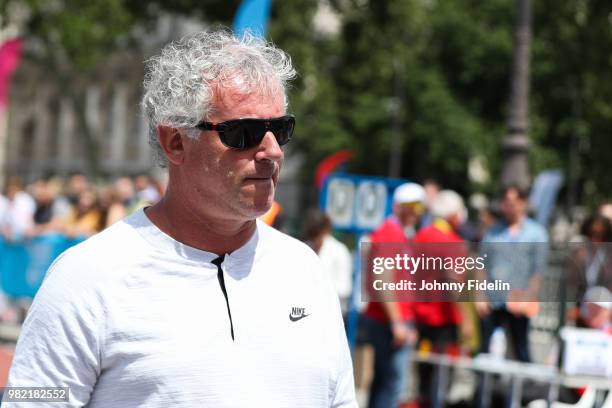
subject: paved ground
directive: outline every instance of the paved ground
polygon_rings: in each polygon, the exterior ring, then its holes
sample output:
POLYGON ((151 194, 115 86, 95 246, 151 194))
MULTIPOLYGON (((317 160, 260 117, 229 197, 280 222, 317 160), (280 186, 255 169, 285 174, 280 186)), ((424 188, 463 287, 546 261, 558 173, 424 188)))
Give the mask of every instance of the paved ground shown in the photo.
POLYGON ((12 361, 13 353, 13 346, 0 346, 0 387, 4 387, 6 384, 9 369, 12 361))

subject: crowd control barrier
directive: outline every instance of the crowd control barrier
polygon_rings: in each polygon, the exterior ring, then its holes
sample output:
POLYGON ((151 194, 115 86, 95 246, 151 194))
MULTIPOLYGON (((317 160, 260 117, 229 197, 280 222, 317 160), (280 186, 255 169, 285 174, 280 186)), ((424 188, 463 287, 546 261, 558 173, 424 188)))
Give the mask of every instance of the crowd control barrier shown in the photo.
POLYGON ((33 298, 41 285, 47 270, 54 260, 65 250, 83 240, 79 238, 69 238, 60 234, 45 234, 34 238, 11 241, 0 238, 0 288, 5 295, 11 298, 33 298))

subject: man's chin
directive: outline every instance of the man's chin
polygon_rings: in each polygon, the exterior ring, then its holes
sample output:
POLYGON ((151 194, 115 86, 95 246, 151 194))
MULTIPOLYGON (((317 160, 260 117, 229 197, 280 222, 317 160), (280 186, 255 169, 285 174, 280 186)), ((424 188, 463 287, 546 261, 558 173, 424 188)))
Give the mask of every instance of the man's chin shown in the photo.
POLYGON ((271 208, 274 201, 275 186, 270 183, 272 185, 261 188, 254 188, 252 184, 243 187, 240 196, 241 196, 240 201, 243 214, 248 214, 249 218, 258 218, 266 214, 271 208))
POLYGON ((266 214, 271 210, 273 201, 273 196, 269 196, 268 198, 264 198, 256 200, 249 200, 249 202, 243 202, 242 208, 241 212, 245 215, 250 219, 260 218, 266 214))
POLYGON ((271 198, 269 202, 265 204, 261 205, 254 204, 253 209, 253 214, 254 212, 256 218, 259 218, 263 216, 269 212, 272 208, 273 198, 271 198))

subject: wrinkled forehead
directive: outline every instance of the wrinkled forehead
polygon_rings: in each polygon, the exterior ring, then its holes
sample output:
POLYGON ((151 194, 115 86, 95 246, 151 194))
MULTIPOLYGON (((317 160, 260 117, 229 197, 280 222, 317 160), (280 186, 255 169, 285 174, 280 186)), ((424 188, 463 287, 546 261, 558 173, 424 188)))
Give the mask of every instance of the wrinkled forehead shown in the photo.
POLYGON ((279 106, 284 111, 286 104, 286 98, 284 90, 278 80, 273 77, 249 78, 240 73, 226 73, 211 83, 212 98, 211 115, 245 105, 254 106, 279 106))

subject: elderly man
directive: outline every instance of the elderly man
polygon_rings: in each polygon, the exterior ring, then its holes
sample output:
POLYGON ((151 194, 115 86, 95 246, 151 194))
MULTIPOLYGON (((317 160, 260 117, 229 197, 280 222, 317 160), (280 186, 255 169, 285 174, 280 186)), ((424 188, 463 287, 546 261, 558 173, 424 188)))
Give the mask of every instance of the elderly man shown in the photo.
POLYGON ((295 74, 288 55, 270 44, 248 37, 238 40, 229 33, 221 31, 195 34, 167 46, 148 64, 143 105, 149 121, 153 143, 170 172, 166 195, 155 205, 139 211, 65 254, 52 266, 23 327, 10 373, 9 386, 70 386, 70 406, 111 407, 336 407, 355 406, 352 369, 337 296, 315 253, 305 245, 255 220, 271 206, 283 159, 282 146, 291 139, 295 119, 286 113, 286 84, 295 74))

